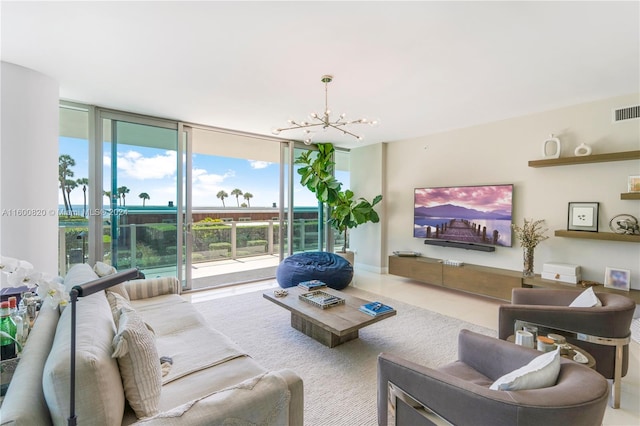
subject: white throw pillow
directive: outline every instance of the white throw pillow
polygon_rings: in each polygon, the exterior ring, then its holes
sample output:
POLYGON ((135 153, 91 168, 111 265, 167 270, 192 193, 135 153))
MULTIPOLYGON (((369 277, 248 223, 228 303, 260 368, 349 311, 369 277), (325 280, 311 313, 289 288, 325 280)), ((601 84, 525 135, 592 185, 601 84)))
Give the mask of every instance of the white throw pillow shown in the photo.
MULTIPOLYGON (((97 261, 93 268, 94 272, 100 277, 103 277, 117 273, 117 269, 110 265, 103 262, 97 261)), ((123 283, 119 283, 107 289, 109 291, 119 294, 127 300, 130 300, 128 293, 123 283)))
POLYGON ((139 315, 134 311, 122 309, 117 335, 113 338, 113 346, 114 350, 112 357, 117 358, 126 398, 139 419, 152 416, 158 413, 158 406, 160 398, 162 382, 161 367, 153 333, 147 327, 139 315))
POLYGON ((559 348, 554 351, 543 354, 535 358, 525 366, 506 374, 495 381, 489 388, 495 390, 512 391, 534 389, 549 387, 555 385, 560 369, 560 355, 559 348))
POLYGON ((590 287, 580 293, 580 294, 568 307, 599 307, 603 305, 594 292, 593 287, 590 287))

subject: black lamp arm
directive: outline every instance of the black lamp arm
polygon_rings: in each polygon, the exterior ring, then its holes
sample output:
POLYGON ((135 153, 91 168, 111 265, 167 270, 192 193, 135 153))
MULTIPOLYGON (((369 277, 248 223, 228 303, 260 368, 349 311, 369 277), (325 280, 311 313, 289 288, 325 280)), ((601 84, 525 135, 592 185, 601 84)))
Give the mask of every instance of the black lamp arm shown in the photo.
POLYGON ((67 421, 68 426, 74 426, 78 423, 75 411, 75 375, 76 353, 76 304, 78 297, 85 297, 113 286, 139 277, 139 272, 137 268, 132 268, 85 283, 73 286, 70 292, 71 316, 70 380, 70 414, 67 421))
POLYGON ((85 297, 95 293, 126 281, 138 278, 140 272, 135 268, 131 268, 114 274, 105 276, 95 280, 81 284, 72 287, 72 291, 76 289, 78 297, 85 297))

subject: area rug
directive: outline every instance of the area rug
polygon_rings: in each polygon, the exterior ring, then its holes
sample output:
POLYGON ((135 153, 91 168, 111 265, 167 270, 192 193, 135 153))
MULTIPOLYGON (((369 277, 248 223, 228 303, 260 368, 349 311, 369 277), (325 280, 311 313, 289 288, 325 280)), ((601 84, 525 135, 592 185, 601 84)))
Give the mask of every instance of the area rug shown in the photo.
POLYGON ((636 318, 632 320, 631 327, 630 326, 631 332, 631 336, 634 341, 640 343, 640 318, 636 318))
POLYGON ((457 336, 460 329, 467 329, 491 336, 497 336, 496 331, 349 287, 349 293, 364 299, 381 301, 394 307, 398 311, 397 315, 361 329, 359 338, 334 348, 329 348, 290 327, 290 312, 263 298, 261 291, 198 303, 194 305, 214 327, 236 342, 260 364, 271 371, 286 368, 293 370, 304 380, 305 426, 355 426, 376 425, 377 357, 382 351, 398 354, 410 360, 432 368, 457 359, 457 336))

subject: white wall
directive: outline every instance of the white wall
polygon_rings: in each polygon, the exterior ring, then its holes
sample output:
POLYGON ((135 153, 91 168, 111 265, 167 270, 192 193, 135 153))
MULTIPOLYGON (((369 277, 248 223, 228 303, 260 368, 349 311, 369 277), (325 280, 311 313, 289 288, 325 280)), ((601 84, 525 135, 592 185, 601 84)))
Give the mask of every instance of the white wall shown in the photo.
POLYGON ((1 73, 0 206, 0 253, 5 256, 23 259, 32 263, 38 270, 57 275, 58 237, 57 231, 58 151, 58 116, 59 90, 57 82, 42 74, 13 64, 2 62, 1 73))
MULTIPOLYGON (((414 250, 430 257, 461 260, 465 262, 514 270, 522 270, 522 251, 516 239, 513 248, 498 248, 491 253, 423 245, 423 240, 412 237, 414 187, 513 183, 514 187, 514 221, 521 224, 524 217, 545 220, 550 238, 536 248, 535 271, 540 274, 543 263, 552 261, 581 264, 584 279, 602 282, 606 266, 631 269, 631 288, 640 289, 640 244, 553 237, 553 230, 567 228, 568 202, 600 201, 599 229, 607 232, 609 220, 617 214, 628 213, 640 219, 640 200, 620 200, 620 193, 627 191, 628 175, 640 175, 640 160, 542 168, 529 168, 528 161, 542 158, 542 145, 552 132, 562 140, 562 156, 573 156, 574 149, 582 142, 591 145, 594 154, 612 152, 640 150, 640 120, 612 123, 612 108, 640 104, 640 94, 635 94, 605 100, 418 138, 388 143, 386 160, 385 215, 386 230, 382 246, 359 245, 358 258, 371 261, 382 247, 384 258, 395 250, 414 250)), ((357 163, 359 150, 354 150, 352 172, 360 168, 357 163)), ((365 176, 358 174, 357 188, 365 176)), ((369 169, 369 163, 361 162, 362 169, 369 169)))

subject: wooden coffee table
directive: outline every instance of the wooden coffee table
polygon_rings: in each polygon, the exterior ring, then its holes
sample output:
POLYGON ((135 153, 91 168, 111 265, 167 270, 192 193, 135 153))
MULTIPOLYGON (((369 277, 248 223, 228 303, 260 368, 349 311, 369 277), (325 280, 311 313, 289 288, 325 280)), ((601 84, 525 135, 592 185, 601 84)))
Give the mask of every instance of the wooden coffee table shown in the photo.
POLYGON ((357 310, 361 305, 371 302, 330 288, 323 288, 322 291, 345 299, 345 304, 322 309, 300 300, 297 296, 308 291, 295 287, 287 288, 289 295, 279 298, 275 297, 273 291, 264 292, 263 297, 291 312, 291 326, 297 330, 325 345, 332 348, 348 341, 358 338, 359 329, 387 318, 396 315, 396 311, 373 317, 357 310))

